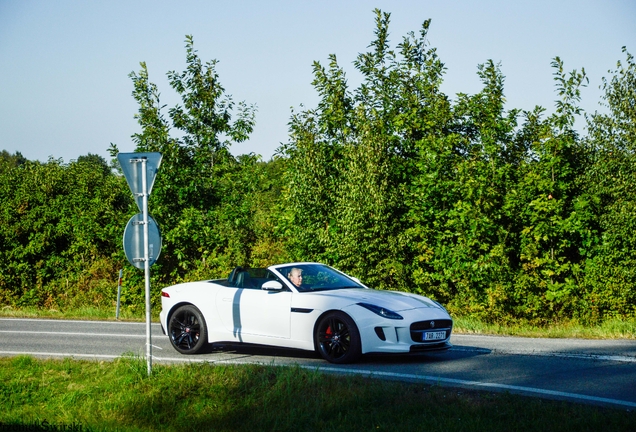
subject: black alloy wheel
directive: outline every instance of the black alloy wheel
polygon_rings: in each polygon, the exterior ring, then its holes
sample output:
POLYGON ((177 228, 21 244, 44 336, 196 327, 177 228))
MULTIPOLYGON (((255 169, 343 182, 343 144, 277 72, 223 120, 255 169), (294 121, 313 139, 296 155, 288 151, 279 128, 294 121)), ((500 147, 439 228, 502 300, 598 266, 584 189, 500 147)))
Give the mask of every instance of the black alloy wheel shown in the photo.
POLYGON ((321 318, 315 330, 315 338, 316 349, 324 359, 332 363, 341 364, 354 362, 361 356, 361 344, 359 332, 353 320, 345 313, 336 311, 327 314, 321 318))
POLYGON ((205 322, 199 309, 191 305, 181 306, 171 315, 168 326, 168 332, 171 343, 176 350, 184 354, 197 354, 207 343, 207 330, 205 322))

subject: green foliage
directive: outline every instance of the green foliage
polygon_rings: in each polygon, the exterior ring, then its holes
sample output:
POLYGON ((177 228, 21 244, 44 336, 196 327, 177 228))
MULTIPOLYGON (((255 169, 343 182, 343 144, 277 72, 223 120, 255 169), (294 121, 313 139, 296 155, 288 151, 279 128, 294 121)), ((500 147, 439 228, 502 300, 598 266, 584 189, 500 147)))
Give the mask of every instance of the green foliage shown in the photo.
MULTIPOLYGON (((164 116, 157 86, 150 82, 146 64, 142 62, 139 73, 130 73, 134 86, 133 96, 139 104, 137 118, 142 131, 132 136, 138 152, 155 151, 163 153, 163 160, 149 203, 152 214, 162 228, 163 246, 161 259, 157 264, 158 281, 171 283, 191 277, 209 277, 228 272, 231 267, 240 264, 247 265, 250 260, 250 246, 254 240, 252 213, 254 203, 250 200, 258 187, 259 158, 253 154, 235 158, 229 152, 230 144, 245 140, 253 129, 255 108, 242 102, 236 105, 221 85, 215 69, 216 60, 203 64, 197 54, 192 37, 186 36, 186 70, 180 73, 172 71, 167 74, 170 85, 181 98, 182 104, 169 108, 168 119, 164 116), (173 128, 177 130, 178 138, 170 136, 173 128), (232 121, 235 110, 237 119, 232 121)), ((110 151, 115 154, 118 150, 114 145, 110 151)))
POLYGON ((51 159, 46 163, 24 161, 19 165, 0 172, 0 199, 3 203, 0 226, 0 242, 3 246, 0 252, 0 298, 9 303, 52 307, 65 297, 75 297, 92 290, 91 284, 115 274, 117 262, 121 262, 121 226, 125 225, 126 213, 132 200, 125 191, 125 180, 111 173, 103 159, 90 154, 66 165, 58 160, 51 159))
POLYGON ((611 81, 604 81, 610 116, 596 114, 589 120, 591 137, 582 139, 574 128, 576 117, 581 115, 580 88, 588 83, 584 69, 566 73, 560 57, 552 62, 557 95, 554 114, 544 119, 542 106, 528 112, 505 109, 504 78, 499 66, 488 60, 477 71, 484 88, 475 95, 458 94, 453 103, 440 90, 445 67, 426 39, 431 21, 425 21, 418 37, 411 33, 393 51, 388 40, 389 14, 376 10, 376 32, 369 51, 359 55, 353 64, 364 79, 358 88, 350 92, 343 71, 332 54, 328 69, 315 62, 313 84, 321 98, 316 108, 292 114, 289 143, 281 149, 288 158, 284 196, 287 209, 284 228, 288 250, 293 259, 327 261, 357 276, 376 288, 406 290, 426 294, 447 304, 453 313, 471 315, 492 321, 524 319, 540 323, 569 318, 591 320, 634 315, 634 255, 631 194, 626 183, 633 177, 634 107, 635 82, 633 58, 628 54, 627 66, 620 65, 611 81), (624 182, 608 184, 619 172, 624 182))
POLYGON ((538 112, 526 115, 526 125, 530 130, 522 135, 528 146, 528 159, 519 167, 523 175, 518 184, 518 217, 522 224, 519 236, 519 254, 521 270, 515 277, 515 307, 521 314, 536 318, 542 318, 570 316, 578 298, 577 289, 584 258, 581 254, 581 238, 577 229, 585 205, 579 200, 580 188, 578 180, 587 167, 583 147, 573 127, 575 120, 574 116, 581 112, 577 105, 580 99, 579 88, 585 79, 584 72, 573 71, 567 79, 558 56, 553 63, 559 97, 555 114, 542 121, 538 112))
MULTIPOLYGON (((216 61, 201 62, 191 36, 186 36, 186 69, 166 74, 181 103, 166 109, 143 61, 139 72, 130 73, 140 129, 133 137, 137 151, 160 151, 164 158, 149 202, 150 212, 162 228, 163 250, 152 272, 155 305, 160 287, 182 281, 225 276, 234 266, 263 266, 284 261, 322 261, 348 272, 375 288, 416 292, 445 303, 452 313, 496 324, 524 321, 539 325, 572 320, 587 324, 636 317, 636 193, 632 187, 636 171, 636 65, 630 53, 602 83, 606 113, 586 114, 587 134, 582 136, 574 127, 581 114, 581 88, 588 84, 584 69, 567 72, 559 56, 552 61, 557 100, 552 115, 539 105, 529 112, 507 107, 502 67, 489 59, 476 68, 483 89, 472 95, 460 93, 451 98, 440 91, 446 67, 429 41, 430 19, 424 22, 418 34, 408 33, 394 48, 389 41, 390 14, 374 10, 376 26, 372 43, 352 62, 361 84, 351 89, 344 69, 332 54, 326 67, 315 61, 313 85, 320 99, 316 107, 291 112, 288 141, 268 163, 255 154, 233 156, 230 145, 246 140, 254 127, 256 108, 227 96, 216 71, 216 61)), ((27 161, 22 155, 1 151, 0 164, 0 301, 9 305, 47 307, 99 307, 113 301, 115 274, 125 263, 120 240, 126 220, 137 211, 121 173, 97 155, 82 156, 68 164, 52 159, 45 163, 27 161)), ((122 300, 127 313, 136 313, 143 305, 143 274, 126 264, 122 300)))
POLYGON ((589 257, 586 267, 585 278, 582 282, 583 294, 583 305, 577 313, 594 322, 608 317, 619 317, 636 313, 636 215, 636 192, 633 187, 636 171, 636 64, 632 55, 622 48, 627 57, 625 65, 619 61, 610 79, 604 79, 602 87, 605 92, 604 100, 609 114, 596 113, 588 118, 589 135, 586 140, 592 162, 584 177, 586 204, 591 214, 583 228, 586 235, 585 248, 589 257))
POLYGON ((332 54, 328 71, 316 62, 314 85, 321 97, 317 109, 305 111, 292 116, 290 142, 283 150, 289 159, 285 200, 288 210, 287 236, 291 255, 298 258, 331 262, 356 275, 372 285, 397 289, 406 289, 410 281, 406 267, 411 255, 407 237, 408 190, 415 170, 413 158, 418 141, 435 126, 430 111, 446 107, 448 102, 437 92, 443 67, 434 51, 427 48, 426 37, 429 22, 424 24, 420 36, 408 35, 399 46, 399 54, 389 48, 388 39, 389 14, 376 10, 376 38, 370 45, 371 51, 359 55, 354 64, 365 80, 354 92, 349 92, 344 73, 332 54))
POLYGON ((15 154, 11 154, 5 150, 0 151, 0 170, 3 171, 19 166, 28 161, 20 152, 16 152, 15 154))
POLYGON ((503 78, 498 66, 490 62, 479 67, 478 73, 484 85, 483 91, 473 96, 461 94, 451 111, 441 138, 435 137, 422 143, 418 160, 420 174, 413 188, 414 202, 410 216, 424 225, 426 229, 414 228, 420 232, 416 272, 419 282, 428 287, 434 296, 451 303, 451 307, 468 310, 472 313, 500 313, 502 299, 510 285, 509 277, 515 266, 511 233, 515 220, 511 210, 510 196, 518 175, 517 166, 524 150, 513 139, 517 112, 504 113, 503 78))

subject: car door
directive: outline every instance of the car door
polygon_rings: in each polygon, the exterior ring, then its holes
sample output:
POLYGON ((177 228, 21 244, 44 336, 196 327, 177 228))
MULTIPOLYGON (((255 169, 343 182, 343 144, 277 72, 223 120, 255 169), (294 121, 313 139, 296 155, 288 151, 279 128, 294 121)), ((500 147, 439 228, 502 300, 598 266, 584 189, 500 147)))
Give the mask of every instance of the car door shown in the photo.
POLYGON ((269 291, 256 288, 241 288, 227 287, 217 293, 216 303, 219 316, 227 331, 231 331, 235 339, 242 342, 252 342, 250 336, 263 336, 286 339, 290 338, 291 303, 292 293, 288 291, 269 291))

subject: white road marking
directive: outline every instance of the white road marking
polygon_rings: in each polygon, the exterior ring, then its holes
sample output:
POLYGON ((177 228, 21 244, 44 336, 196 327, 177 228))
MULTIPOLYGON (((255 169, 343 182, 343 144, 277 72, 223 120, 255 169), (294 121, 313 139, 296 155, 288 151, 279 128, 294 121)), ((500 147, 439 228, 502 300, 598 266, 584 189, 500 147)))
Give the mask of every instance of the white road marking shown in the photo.
POLYGON ((104 337, 113 337, 136 338, 145 338, 145 335, 127 334, 117 334, 97 333, 61 332, 29 331, 2 330, 0 330, 0 333, 18 334, 51 335, 77 336, 104 337))
POLYGON ((0 351, 0 355, 27 355, 39 357, 73 357, 94 358, 115 359, 123 356, 118 355, 96 354, 67 353, 59 353, 37 352, 8 351, 0 351))
MULTIPOLYGON (((10 321, 14 322, 18 321, 37 322, 44 322, 67 323, 89 323, 102 325, 103 324, 109 324, 132 325, 145 326, 145 322, 139 322, 117 321, 103 321, 81 320, 51 319, 29 318, 0 318, 0 321, 10 321)), ((152 324, 159 325, 159 323, 154 323, 152 324)))
POLYGON ((568 358, 574 359, 593 360, 606 361, 625 362, 632 363, 636 362, 636 357, 629 356, 613 355, 589 354, 580 354, 562 353, 551 351, 535 351, 513 350, 500 349, 470 348, 462 348, 452 347, 452 351, 478 352, 486 354, 491 354, 524 355, 534 356, 568 358))

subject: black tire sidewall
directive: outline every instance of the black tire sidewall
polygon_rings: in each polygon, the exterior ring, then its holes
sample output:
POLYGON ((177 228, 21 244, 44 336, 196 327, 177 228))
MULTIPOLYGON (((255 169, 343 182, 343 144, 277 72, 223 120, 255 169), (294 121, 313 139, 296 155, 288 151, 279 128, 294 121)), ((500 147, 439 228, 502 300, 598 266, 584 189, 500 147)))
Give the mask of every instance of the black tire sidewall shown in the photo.
POLYGON ((323 359, 335 364, 344 364, 354 362, 360 358, 361 354, 361 340, 359 331, 353 319, 346 313, 339 311, 333 311, 322 316, 315 327, 314 336, 314 342, 316 351, 320 354, 323 359), (348 352, 344 356, 334 359, 324 352, 320 345, 319 336, 320 330, 323 325, 324 321, 333 318, 342 321, 348 328, 350 336, 350 344, 348 352))
POLYGON ((175 310, 170 316, 168 324, 168 336, 173 347, 179 352, 183 354, 195 354, 201 351, 207 344, 207 328, 205 320, 200 310, 193 305, 182 305, 175 310), (173 338, 171 324, 174 317, 179 315, 184 312, 194 315, 199 322, 199 339, 192 349, 186 349, 180 348, 175 342, 173 338))

